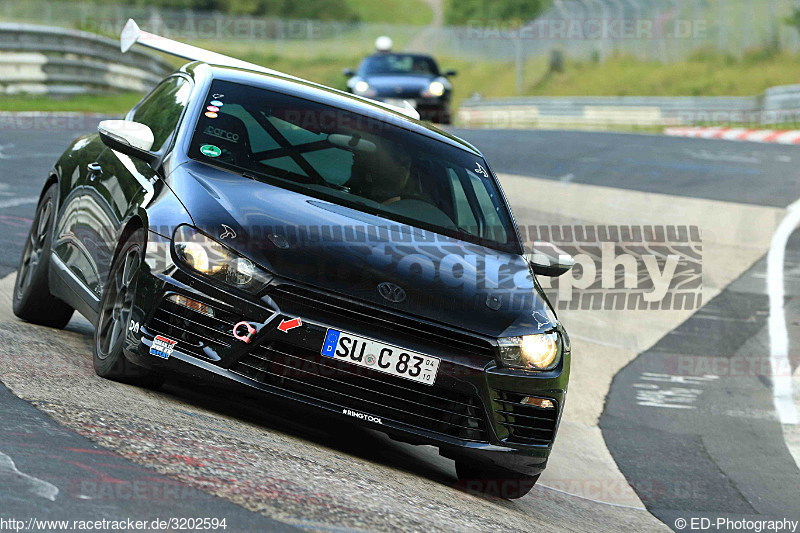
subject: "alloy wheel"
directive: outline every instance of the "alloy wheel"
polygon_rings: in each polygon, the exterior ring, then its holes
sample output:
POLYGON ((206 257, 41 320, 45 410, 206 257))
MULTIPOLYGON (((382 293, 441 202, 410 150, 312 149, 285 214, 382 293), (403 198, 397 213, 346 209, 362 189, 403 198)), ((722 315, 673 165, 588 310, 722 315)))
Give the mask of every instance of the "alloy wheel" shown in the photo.
POLYGON ((33 280, 42 257, 47 234, 49 230, 52 208, 52 200, 48 198, 45 202, 41 204, 37 210, 32 226, 25 244, 17 280, 16 295, 17 299, 20 299, 24 293, 30 286, 33 280))
POLYGON ((118 349, 124 339, 127 326, 129 321, 135 293, 135 285, 136 277, 141 261, 141 249, 138 244, 127 249, 122 260, 117 262, 113 271, 102 303, 97 340, 97 354, 100 359, 104 359, 118 349))

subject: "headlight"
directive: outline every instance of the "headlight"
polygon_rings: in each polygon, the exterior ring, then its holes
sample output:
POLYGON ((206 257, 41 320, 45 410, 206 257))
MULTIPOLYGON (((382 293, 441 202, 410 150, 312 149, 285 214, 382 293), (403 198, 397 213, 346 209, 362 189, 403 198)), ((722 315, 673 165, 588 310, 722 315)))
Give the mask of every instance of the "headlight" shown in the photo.
POLYGON ((272 279, 271 275, 246 258, 241 256, 218 242, 206 236, 190 226, 182 225, 177 228, 173 238, 176 255, 181 262, 193 270, 219 281, 251 293, 257 293, 272 279))
POLYGON ((558 364, 561 352, 561 347, 558 333, 552 333, 529 335, 503 338, 499 339, 500 358, 504 366, 539 370, 550 370, 558 364))
POLYGON ((432 96, 439 97, 443 95, 445 91, 445 87, 443 83, 438 81, 432 81, 428 88, 428 91, 432 96))
POLYGON ((369 84, 365 81, 362 80, 355 83, 354 87, 354 91, 357 93, 361 94, 366 93, 369 89, 370 88, 369 84))

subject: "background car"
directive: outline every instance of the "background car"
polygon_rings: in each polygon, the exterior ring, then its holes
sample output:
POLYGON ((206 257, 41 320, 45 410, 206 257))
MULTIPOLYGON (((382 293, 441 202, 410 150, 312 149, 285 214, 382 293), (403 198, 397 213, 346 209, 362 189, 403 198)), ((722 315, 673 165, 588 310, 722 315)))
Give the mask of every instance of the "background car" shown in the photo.
POLYGON ((356 71, 348 69, 343 73, 348 76, 347 87, 349 92, 402 107, 405 100, 419 112, 421 119, 444 124, 452 123, 450 105, 452 86, 448 78, 457 75, 455 70, 440 71, 438 64, 431 56, 421 54, 378 52, 364 59, 356 71))

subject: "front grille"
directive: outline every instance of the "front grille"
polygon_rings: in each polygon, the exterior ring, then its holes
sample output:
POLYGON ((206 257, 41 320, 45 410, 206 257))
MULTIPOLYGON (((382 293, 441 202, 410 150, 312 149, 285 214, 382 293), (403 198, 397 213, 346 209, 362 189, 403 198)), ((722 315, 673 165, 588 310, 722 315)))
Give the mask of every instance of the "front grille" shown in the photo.
POLYGON ((206 359, 219 360, 218 351, 230 348, 231 332, 234 325, 234 317, 228 313, 213 307, 214 317, 187 308, 169 300, 165 299, 155 313, 148 326, 151 332, 163 335, 178 341, 177 349, 188 354, 206 359))
POLYGON ((399 92, 395 89, 388 90, 384 89, 379 96, 382 101, 386 101, 387 99, 391 99, 395 100, 400 99, 419 99, 421 96, 419 89, 410 89, 404 88, 399 92))
POLYGON ((281 342, 274 342, 266 346, 259 346, 233 366, 232 370, 246 377, 337 406, 396 421, 410 426, 472 441, 489 442, 483 407, 477 397, 434 386, 428 386, 328 358, 313 352, 281 342))
POLYGON ((393 333, 397 336, 405 339, 412 338, 422 345, 435 347, 443 353, 482 356, 492 360, 495 356, 493 346, 487 341, 478 337, 400 315, 326 293, 322 293, 291 285, 281 285, 272 289, 268 294, 278 305, 281 309, 288 308, 296 315, 316 314, 320 313, 328 317, 335 317, 345 321, 360 331, 375 331, 385 333, 393 333))
POLYGON ((521 403, 527 395, 503 391, 496 391, 496 396, 493 400, 498 423, 509 435, 502 440, 523 444, 538 445, 548 445, 553 441, 558 415, 558 403, 553 399, 549 399, 554 403, 554 408, 548 409, 521 403))

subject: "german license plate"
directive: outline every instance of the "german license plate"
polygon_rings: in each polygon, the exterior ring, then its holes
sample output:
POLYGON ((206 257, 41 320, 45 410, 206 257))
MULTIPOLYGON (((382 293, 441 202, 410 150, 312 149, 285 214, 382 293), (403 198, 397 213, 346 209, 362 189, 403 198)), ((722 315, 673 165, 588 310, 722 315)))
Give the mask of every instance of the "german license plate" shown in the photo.
POLYGON ((438 370, 440 359, 349 333, 328 328, 321 351, 321 355, 359 366, 373 369, 380 372, 397 376, 428 385, 434 384, 438 370))

